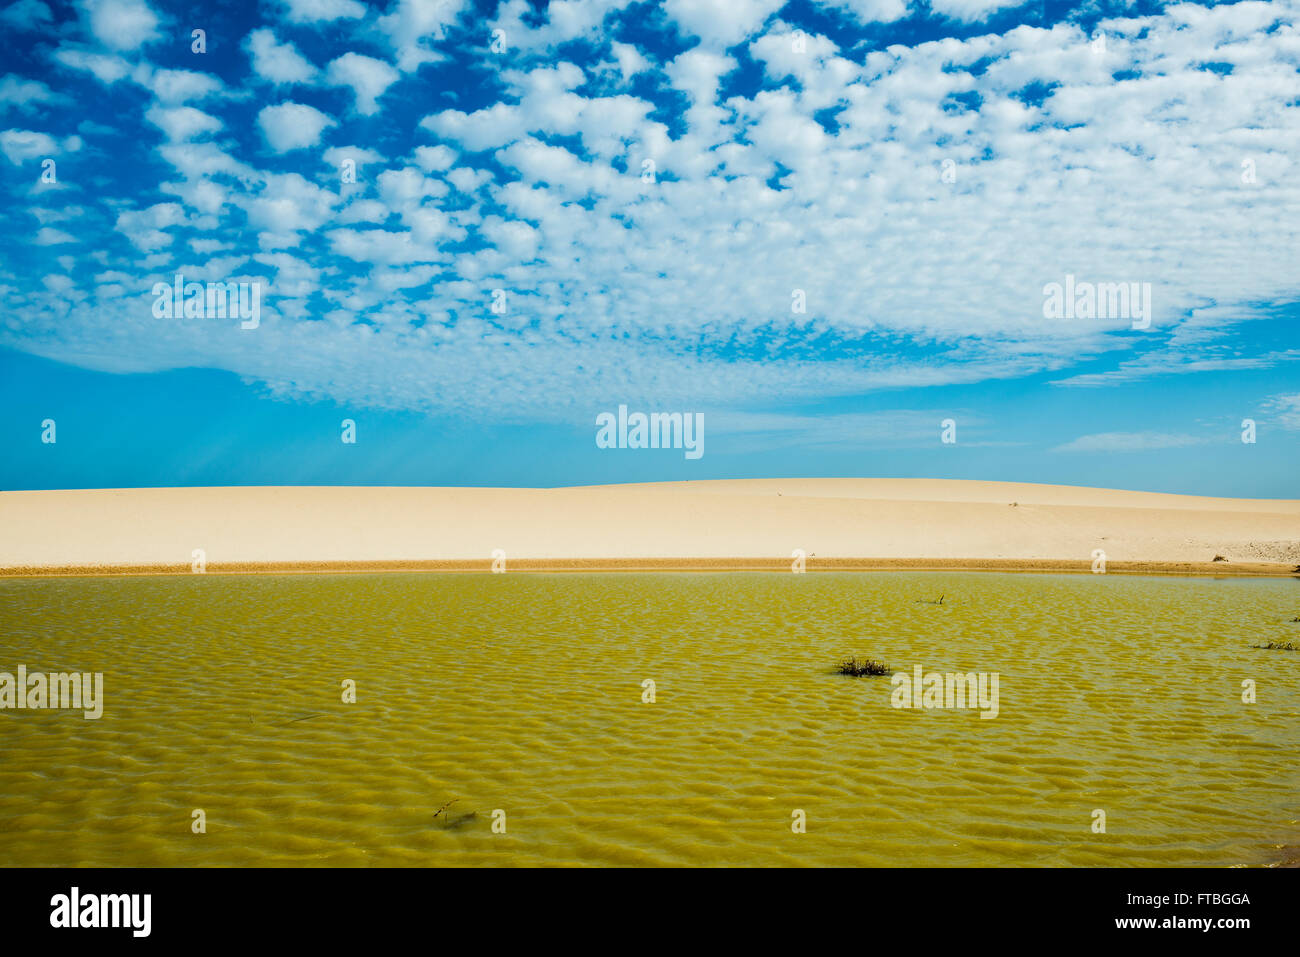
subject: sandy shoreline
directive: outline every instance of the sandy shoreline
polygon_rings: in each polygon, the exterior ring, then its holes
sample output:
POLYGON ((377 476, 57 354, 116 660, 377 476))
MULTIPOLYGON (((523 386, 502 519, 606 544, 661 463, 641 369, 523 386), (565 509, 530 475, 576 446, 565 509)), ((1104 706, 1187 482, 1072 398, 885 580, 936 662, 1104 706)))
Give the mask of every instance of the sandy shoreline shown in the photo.
POLYGON ((808 572, 835 570, 969 570, 1091 572, 1098 549, 1105 553, 1107 573, 1222 575, 1294 575, 1300 565, 1300 500, 1228 499, 1015 483, 913 479, 771 479, 545 489, 328 487, 241 487, 0 492, 0 575, 191 574, 195 550, 200 550, 207 573, 395 571, 490 571, 494 553, 504 553, 507 571, 790 570, 796 549, 803 552, 808 572))
MULTIPOLYGON (((619 572, 693 572, 760 571, 790 573, 790 560, 671 558, 667 559, 524 559, 509 563, 510 573, 619 572)), ((853 558, 808 561, 804 570, 809 573, 836 571, 884 572, 889 571, 974 571, 1032 573, 1091 573, 1091 563, 1044 560, 881 559, 853 558)), ((439 561, 375 562, 296 562, 236 563, 206 565, 206 574, 330 574, 412 572, 475 573, 491 572, 491 561, 439 561)), ((1217 577, 1300 577, 1300 568, 1283 563, 1252 563, 1246 564, 1198 563, 1121 562, 1106 564, 1107 574, 1212 576, 1217 577)), ((7 567, 0 569, 0 578, 187 575, 195 573, 190 565, 134 565, 7 567)))

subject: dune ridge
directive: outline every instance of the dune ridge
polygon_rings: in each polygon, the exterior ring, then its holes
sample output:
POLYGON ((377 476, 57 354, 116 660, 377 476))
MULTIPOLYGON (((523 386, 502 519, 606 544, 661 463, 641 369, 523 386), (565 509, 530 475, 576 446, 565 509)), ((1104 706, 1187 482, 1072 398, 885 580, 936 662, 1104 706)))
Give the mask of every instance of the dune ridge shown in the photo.
POLYGON ((760 479, 534 489, 373 487, 227 487, 0 492, 0 574, 190 573, 194 550, 201 549, 208 572, 387 570, 488 570, 495 550, 504 552, 508 570, 789 569, 795 550, 803 550, 808 570, 915 568, 1090 571, 1096 550, 1104 550, 1108 571, 1201 574, 1294 574, 1300 564, 1300 500, 1233 499, 1018 483, 923 479, 760 479))

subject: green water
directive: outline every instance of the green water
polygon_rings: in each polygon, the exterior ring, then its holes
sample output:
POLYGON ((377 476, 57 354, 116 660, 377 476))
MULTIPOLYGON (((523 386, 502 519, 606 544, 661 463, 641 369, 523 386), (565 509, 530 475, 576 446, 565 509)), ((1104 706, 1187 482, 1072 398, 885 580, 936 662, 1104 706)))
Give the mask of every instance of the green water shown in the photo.
POLYGON ((1300 582, 1076 575, 896 573, 524 574, 512 573, 13 579, 0 581, 0 670, 103 672, 104 716, 86 721, 79 711, 0 710, 0 865, 1133 865, 1269 865, 1300 858, 1300 652, 1252 650, 1252 643, 1300 638, 1300 582), (840 677, 833 666, 849 654, 883 659, 898 670, 999 673, 998 717, 963 708, 894 709, 890 677, 840 677), (1257 703, 1242 702, 1244 679, 1255 681, 1257 703), (355 681, 356 703, 342 701, 344 680, 355 681), (1094 832, 1094 810, 1106 812, 1106 833, 1094 832), (194 833, 194 810, 202 809, 207 832, 194 833), (645 679, 655 682, 655 701, 643 701, 645 679))

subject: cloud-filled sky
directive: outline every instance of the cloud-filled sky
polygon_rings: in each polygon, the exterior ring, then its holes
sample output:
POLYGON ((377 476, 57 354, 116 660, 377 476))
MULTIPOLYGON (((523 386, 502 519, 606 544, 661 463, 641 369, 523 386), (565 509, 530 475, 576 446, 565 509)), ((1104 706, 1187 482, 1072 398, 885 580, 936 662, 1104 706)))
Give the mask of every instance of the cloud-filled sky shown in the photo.
POLYGON ((1296 498, 1299 424, 1300 37, 1297 0, 1227 4, 957 0, 388 1, 272 0, 243 7, 120 0, 17 0, 0 9, 0 218, 0 385, 5 487, 328 482, 530 485, 779 474, 927 474, 1296 498), (594 449, 594 415, 618 407, 705 412, 709 447, 698 463, 664 452, 594 449), (154 285, 184 281, 258 284, 260 321, 157 316, 154 285), (1048 287, 1134 282, 1149 292, 1150 314, 1045 315, 1048 287), (357 447, 337 449, 342 417, 360 422, 357 447), (45 417, 62 429, 55 447, 39 442, 45 417), (956 446, 940 444, 941 419, 958 422, 956 446), (1242 419, 1258 421, 1256 443, 1241 442, 1242 419))

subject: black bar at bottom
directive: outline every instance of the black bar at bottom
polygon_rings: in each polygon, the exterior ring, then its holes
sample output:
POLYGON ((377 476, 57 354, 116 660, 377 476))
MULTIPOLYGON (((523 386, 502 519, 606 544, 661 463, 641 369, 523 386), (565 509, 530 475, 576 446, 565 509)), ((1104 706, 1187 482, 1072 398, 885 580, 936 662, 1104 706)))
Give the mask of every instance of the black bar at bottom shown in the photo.
POLYGON ((758 934, 844 929, 851 935, 896 929, 919 943, 1035 942, 1109 940, 1188 942, 1195 938, 1219 946, 1279 937, 1290 930, 1296 882, 1279 870, 1207 869, 1149 870, 569 870, 77 869, 0 869, 0 926, 7 945, 21 941, 142 946, 188 943, 287 943, 296 947, 427 939, 450 946, 465 933, 484 944, 514 935, 612 943, 610 931, 665 945, 701 931, 735 941, 758 934))

